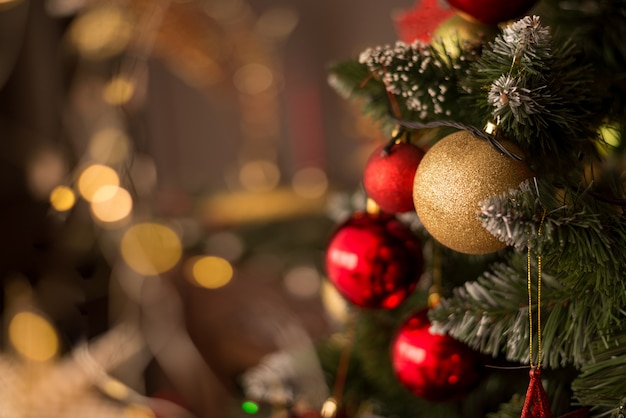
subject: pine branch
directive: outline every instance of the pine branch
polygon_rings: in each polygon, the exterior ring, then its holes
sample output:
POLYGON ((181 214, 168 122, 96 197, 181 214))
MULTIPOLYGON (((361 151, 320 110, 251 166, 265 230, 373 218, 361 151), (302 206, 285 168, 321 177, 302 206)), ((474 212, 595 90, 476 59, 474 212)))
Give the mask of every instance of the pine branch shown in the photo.
POLYGON ((499 122, 501 135, 519 142, 533 167, 539 172, 555 172, 567 165, 569 171, 581 165, 578 160, 581 154, 593 153, 592 145, 601 119, 593 113, 599 102, 597 93, 592 90, 591 68, 579 59, 579 52, 568 42, 557 44, 553 42, 550 30, 541 24, 538 16, 524 18, 510 25, 492 42, 470 69, 466 84, 468 89, 484 91, 484 86, 488 86, 485 94, 477 95, 477 104, 499 122))
POLYGON ((622 328, 617 330, 610 340, 602 340, 592 343, 592 349, 593 361, 583 365, 581 369, 582 373, 572 383, 572 388, 574 392, 574 396, 581 405, 594 405, 593 412, 611 411, 616 417, 620 407, 626 404, 626 365, 626 329, 622 328))
POLYGON ((606 328, 620 320, 622 315, 618 313, 626 303, 626 285, 623 280, 623 273, 626 262, 626 254, 622 251, 614 251, 626 242, 626 225, 620 212, 613 206, 600 200, 588 189, 557 188, 549 183, 539 180, 523 183, 520 188, 505 195, 491 197, 482 203, 479 217, 484 226, 492 233, 521 251, 530 242, 531 248, 544 256, 544 270, 554 275, 569 293, 580 295, 590 293, 603 295, 605 308, 598 314, 599 328, 606 328), (542 235, 537 233, 544 207, 546 212, 542 235))
POLYGON ((511 399, 509 402, 501 404, 497 412, 491 413, 486 416, 486 418, 519 418, 524 402, 524 397, 516 394, 511 399))
POLYGON ((622 0, 600 1, 590 2, 586 0, 570 0, 566 3, 556 0, 544 0, 537 6, 537 12, 542 16, 542 20, 555 27, 554 36, 556 42, 573 42, 585 53, 586 61, 593 65, 594 83, 594 89, 603 101, 603 108, 600 114, 609 115, 610 120, 615 118, 622 122, 626 119, 622 111, 626 105, 624 97, 624 69, 626 65, 626 45, 623 41, 626 37, 626 26, 624 22, 626 15, 626 1, 622 0))
POLYGON ((388 45, 367 49, 361 53, 357 61, 348 61, 338 64, 331 68, 329 82, 332 87, 345 97, 365 99, 365 113, 382 120, 391 115, 405 120, 426 122, 435 120, 450 119, 453 114, 455 122, 484 124, 484 118, 477 117, 475 110, 460 104, 460 99, 467 94, 459 89, 459 81, 466 76, 469 66, 476 57, 477 52, 470 47, 460 48, 461 53, 457 56, 453 57, 446 53, 443 45, 429 45, 417 41, 409 45, 400 41, 392 46, 388 45))
MULTIPOLYGON (((476 280, 455 289, 451 297, 442 299, 440 305, 429 313, 437 332, 448 333, 483 353, 498 356, 502 351, 508 360, 524 364, 528 364, 528 343, 529 337, 526 254, 513 253, 508 256, 508 263, 498 263, 476 280)), ((602 292, 582 292, 565 288, 556 277, 543 270, 542 303, 544 363, 547 367, 559 367, 570 365, 580 367, 592 359, 591 343, 596 340, 606 339, 607 321, 614 322, 624 320, 624 312, 610 306, 602 292), (596 309, 604 305, 607 309, 596 309)), ((536 334, 532 340, 537 341, 536 334)))

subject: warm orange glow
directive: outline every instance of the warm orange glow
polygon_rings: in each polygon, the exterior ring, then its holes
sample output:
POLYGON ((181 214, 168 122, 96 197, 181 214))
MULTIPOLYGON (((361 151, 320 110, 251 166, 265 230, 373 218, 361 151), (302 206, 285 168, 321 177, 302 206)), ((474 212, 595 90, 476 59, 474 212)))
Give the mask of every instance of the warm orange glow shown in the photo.
POLYGON ((130 24, 125 17, 121 8, 110 5, 94 8, 79 16, 73 23, 70 29, 69 34, 71 42, 75 45, 79 52, 88 58, 99 60, 109 58, 123 51, 126 47, 130 39, 132 33, 132 29, 130 24))
POLYGON ((59 339, 53 327, 46 319, 39 315, 32 312, 23 311, 17 314, 10 320, 8 331, 9 340, 17 352, 22 356, 27 359, 35 361, 46 361, 52 359, 57 353, 59 349, 59 339))
POLYGON ((182 255, 182 245, 179 237, 172 229, 164 225, 156 223, 142 223, 130 227, 124 234, 121 241, 120 248, 122 257, 127 264, 139 274, 148 275, 155 275, 166 272, 177 264, 182 255))
POLYGON ((108 103, 112 105, 121 105, 127 103, 133 97, 135 90, 135 84, 130 79, 120 76, 110 81, 105 87, 103 93, 103 99, 108 103))
POLYGON ((156 418, 156 416, 152 410, 146 406, 139 404, 132 404, 125 407, 123 418, 156 418))
POLYGON ((273 73, 267 66, 256 63, 250 63, 241 67, 235 72, 233 81, 236 88, 242 93, 252 95, 259 94, 267 90, 272 86, 274 79, 273 73))
POLYGON ((120 180, 117 172, 110 167, 99 164, 95 164, 86 168, 80 175, 78 181, 78 189, 81 196, 88 201, 92 201, 95 194, 102 186, 119 186, 120 180))
POLYGON ((76 201, 76 197, 74 191, 70 188, 66 186, 58 186, 52 190, 49 199, 51 205, 56 211, 62 212, 70 210, 74 205, 76 201))
POLYGON ((93 196, 91 203, 91 208, 93 216, 101 222, 110 223, 119 221, 127 217, 131 212, 133 206, 133 202, 129 192, 122 188, 117 186, 108 185, 99 188, 93 196))
POLYGON ((113 399, 123 400, 128 396, 130 392, 128 386, 117 380, 112 378, 109 378, 100 385, 100 389, 113 399))
POLYGON ((214 289, 222 287, 229 283, 233 275, 233 269, 230 263, 226 260, 220 257, 212 256, 195 257, 189 261, 190 266, 188 270, 190 274, 193 283, 206 288, 214 289))

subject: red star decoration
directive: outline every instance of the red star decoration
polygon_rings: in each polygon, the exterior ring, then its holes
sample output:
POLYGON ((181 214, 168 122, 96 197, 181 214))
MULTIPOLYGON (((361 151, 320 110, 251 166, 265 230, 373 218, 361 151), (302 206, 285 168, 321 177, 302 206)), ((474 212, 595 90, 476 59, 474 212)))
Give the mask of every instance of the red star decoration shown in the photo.
POLYGON ((443 20, 453 15, 455 13, 448 5, 441 6, 442 0, 417 0, 412 9, 400 12, 394 17, 394 21, 399 38, 406 43, 411 43, 417 39, 425 43, 430 43, 433 33, 443 20))

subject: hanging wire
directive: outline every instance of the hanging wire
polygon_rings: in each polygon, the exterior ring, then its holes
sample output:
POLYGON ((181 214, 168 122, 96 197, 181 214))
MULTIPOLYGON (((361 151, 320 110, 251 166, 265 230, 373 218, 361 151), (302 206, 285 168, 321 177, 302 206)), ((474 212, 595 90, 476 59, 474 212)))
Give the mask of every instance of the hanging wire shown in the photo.
POLYGON ((455 121, 441 120, 424 123, 399 119, 393 116, 389 116, 390 120, 403 128, 416 130, 443 127, 449 127, 456 128, 460 130, 466 130, 474 136, 484 140, 488 141, 490 145, 503 154, 518 161, 523 161, 522 157, 508 150, 492 135, 477 127, 455 121))
MULTIPOLYGON (((542 340, 541 317, 541 294, 542 272, 542 256, 537 254, 537 335, 537 363, 536 367, 538 370, 541 366, 542 354, 542 340)), ((529 330, 529 360, 531 368, 533 367, 533 326, 532 303, 532 292, 531 251, 531 247, 529 242, 528 249, 527 261, 528 283, 528 302, 529 330)), ((544 209, 537 234, 540 238, 542 234, 542 229, 545 219, 547 211, 544 209)))

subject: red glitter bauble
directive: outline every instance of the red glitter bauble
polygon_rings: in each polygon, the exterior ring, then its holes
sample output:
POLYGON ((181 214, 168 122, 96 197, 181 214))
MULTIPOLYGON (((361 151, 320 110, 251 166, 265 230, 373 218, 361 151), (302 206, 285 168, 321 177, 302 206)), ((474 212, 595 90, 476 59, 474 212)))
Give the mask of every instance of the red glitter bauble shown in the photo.
POLYGON ((450 5, 454 8, 473 19, 486 24, 496 24, 520 17, 527 12, 530 8, 536 4, 538 0, 509 0, 505 1, 499 0, 447 0, 450 5))
POLYGON ((413 233, 402 223, 392 216, 384 213, 374 215, 358 212, 352 215, 349 220, 338 227, 332 236, 326 252, 326 271, 329 278, 339 292, 352 304, 366 308, 394 309, 413 291, 422 272, 423 266, 421 243, 413 233))
POLYGON ((437 402, 455 400, 467 394, 479 383, 483 366, 480 354, 449 336, 430 333, 430 325, 426 309, 417 312, 404 322, 392 343, 391 352, 393 369, 399 381, 414 394, 429 401, 437 402))
POLYGON ((413 183, 416 170, 425 153, 422 149, 408 143, 397 143, 388 152, 384 152, 384 144, 374 150, 366 163, 363 176, 363 186, 368 196, 375 201, 383 211, 391 213, 402 213, 414 210, 413 193, 413 183))
POLYGON ((407 43, 411 43, 417 40, 427 43, 431 42, 433 33, 440 23, 454 14, 454 11, 441 0, 416 0, 414 6, 410 9, 397 12, 393 17, 398 35, 401 40, 407 43))

